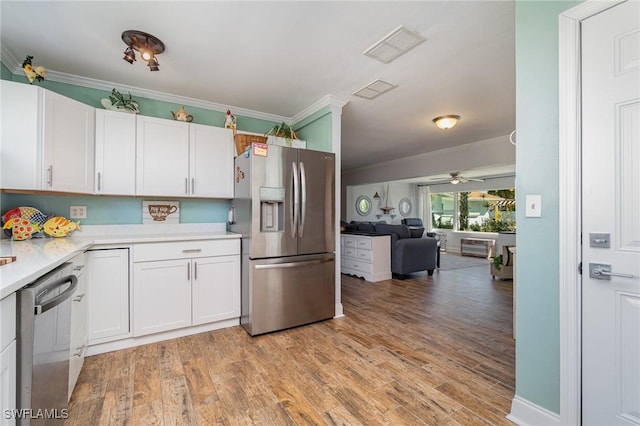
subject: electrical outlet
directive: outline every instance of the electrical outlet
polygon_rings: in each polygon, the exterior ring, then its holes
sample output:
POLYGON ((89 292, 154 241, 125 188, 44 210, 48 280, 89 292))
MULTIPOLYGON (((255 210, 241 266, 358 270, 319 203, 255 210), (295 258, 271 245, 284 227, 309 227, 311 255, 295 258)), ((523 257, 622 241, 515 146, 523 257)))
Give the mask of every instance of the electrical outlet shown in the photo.
POLYGON ((69 214, 70 219, 86 219, 87 217, 87 207, 85 206, 70 206, 70 216, 69 214))

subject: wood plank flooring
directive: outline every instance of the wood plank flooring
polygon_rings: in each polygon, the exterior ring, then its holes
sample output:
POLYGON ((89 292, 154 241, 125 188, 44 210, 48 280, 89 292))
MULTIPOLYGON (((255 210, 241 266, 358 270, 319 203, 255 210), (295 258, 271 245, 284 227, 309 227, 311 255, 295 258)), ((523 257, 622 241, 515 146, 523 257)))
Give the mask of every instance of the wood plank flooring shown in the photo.
POLYGON ((492 280, 487 265, 447 271, 436 271, 431 278, 425 273, 414 274, 405 280, 390 280, 374 283, 342 275, 342 295, 345 317, 252 338, 240 326, 104 354, 87 358, 71 400, 66 425, 360 425, 511 425, 505 418, 514 394, 514 342, 512 338, 512 282, 492 280))

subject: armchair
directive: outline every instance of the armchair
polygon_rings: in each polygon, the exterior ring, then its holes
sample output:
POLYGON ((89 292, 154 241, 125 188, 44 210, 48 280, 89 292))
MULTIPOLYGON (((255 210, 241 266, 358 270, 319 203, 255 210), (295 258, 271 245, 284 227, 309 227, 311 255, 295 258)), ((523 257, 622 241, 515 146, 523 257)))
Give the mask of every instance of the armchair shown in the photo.
POLYGON ((391 237, 391 272, 397 275, 402 279, 409 273, 427 270, 428 275, 431 276, 436 267, 437 252, 438 250, 436 239, 430 237, 422 238, 422 230, 417 237, 412 234, 411 230, 405 225, 375 224, 375 233, 382 234, 389 234, 391 237))

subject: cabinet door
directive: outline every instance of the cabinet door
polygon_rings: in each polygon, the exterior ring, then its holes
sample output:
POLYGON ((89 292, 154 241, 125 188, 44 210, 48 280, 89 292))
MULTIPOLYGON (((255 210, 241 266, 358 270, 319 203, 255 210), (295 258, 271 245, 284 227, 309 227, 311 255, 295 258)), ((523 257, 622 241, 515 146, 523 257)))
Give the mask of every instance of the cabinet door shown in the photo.
POLYGON ((87 271, 89 327, 89 344, 101 343, 119 339, 130 335, 129 314, 129 251, 126 247, 121 249, 110 249, 89 251, 89 266, 87 271))
POLYGON ((14 339, 0 354, 0 425, 14 425, 16 420, 6 418, 5 414, 5 410, 11 410, 16 409, 16 342, 14 339))
POLYGON ((77 278, 77 289, 75 294, 72 299, 71 308, 70 360, 69 369, 69 376, 68 399, 70 399, 84 362, 85 354, 88 343, 87 285, 86 262, 87 257, 84 252, 72 258, 74 274, 77 278))
POLYGON ((141 116, 137 116, 136 163, 136 195, 177 196, 187 196, 189 192, 189 123, 141 116))
POLYGON ((134 263, 133 314, 133 327, 134 337, 190 326, 191 322, 191 277, 192 271, 190 260, 172 260, 134 263))
POLYGON ((202 324, 227 319, 240 317, 240 266, 239 255, 193 259, 193 283, 192 312, 194 325, 202 324))
POLYGON ((42 175, 41 139, 42 97, 43 89, 30 85, 1 80, 0 85, 1 97, 1 119, 0 168, 0 187, 10 189, 23 189, 30 190, 41 189, 42 175))
POLYGON ((190 124, 190 192, 192 196, 201 197, 233 198, 233 179, 234 145, 232 130, 223 128, 194 124, 190 124))
POLYGON ((135 195, 136 121, 136 115, 121 112, 96 109, 96 128, 95 145, 96 149, 95 172, 95 193, 100 194, 123 195, 135 195))
POLYGON ((44 148, 43 157, 44 173, 42 187, 49 190, 82 193, 93 193, 94 169, 95 156, 94 151, 95 125, 95 109, 89 106, 58 94, 44 90, 44 133, 43 142, 44 148))

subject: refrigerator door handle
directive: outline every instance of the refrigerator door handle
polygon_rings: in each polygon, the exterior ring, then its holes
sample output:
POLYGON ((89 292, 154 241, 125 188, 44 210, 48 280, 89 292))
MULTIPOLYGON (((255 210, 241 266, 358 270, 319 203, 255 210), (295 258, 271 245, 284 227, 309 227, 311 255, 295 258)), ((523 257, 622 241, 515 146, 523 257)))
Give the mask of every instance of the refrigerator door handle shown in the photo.
POLYGON ((297 231, 299 220, 299 209, 300 211, 299 202, 300 197, 299 194, 299 190, 300 186, 298 170, 296 163, 292 161, 292 172, 293 194, 293 202, 292 215, 291 228, 292 238, 297 238, 297 231))
POLYGON ((301 208, 300 217, 299 236, 303 238, 306 213, 307 196, 306 179, 306 173, 304 163, 300 161, 300 172, 301 180, 300 184, 301 188, 301 208))

